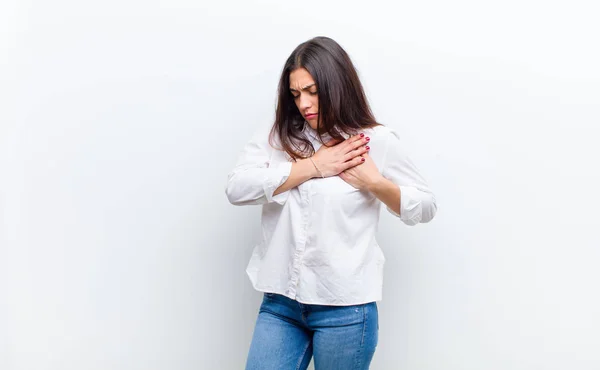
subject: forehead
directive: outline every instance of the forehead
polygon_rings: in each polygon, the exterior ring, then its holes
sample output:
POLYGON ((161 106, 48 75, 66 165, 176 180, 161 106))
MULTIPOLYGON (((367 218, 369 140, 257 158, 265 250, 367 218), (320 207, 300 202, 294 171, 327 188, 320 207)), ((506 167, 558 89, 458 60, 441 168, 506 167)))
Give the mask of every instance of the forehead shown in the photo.
POLYGON ((314 79, 311 75, 305 68, 300 68, 295 70, 290 73, 290 87, 298 90, 308 85, 315 83, 314 79))

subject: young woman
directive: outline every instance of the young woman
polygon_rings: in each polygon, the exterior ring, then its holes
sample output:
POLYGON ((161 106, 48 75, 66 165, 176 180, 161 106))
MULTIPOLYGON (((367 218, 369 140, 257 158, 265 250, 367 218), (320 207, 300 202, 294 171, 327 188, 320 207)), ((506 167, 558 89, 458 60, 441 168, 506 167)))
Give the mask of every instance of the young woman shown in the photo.
POLYGON ((287 59, 279 83, 275 122, 270 129, 259 130, 246 145, 228 178, 226 194, 233 205, 262 205, 262 240, 255 247, 246 271, 255 289, 264 292, 245 369, 277 370, 306 369, 313 355, 316 370, 348 369, 368 369, 378 341, 378 315, 376 301, 381 300, 384 256, 375 238, 381 204, 407 225, 429 222, 437 211, 434 195, 405 151, 395 131, 376 122, 355 69, 348 55, 337 42, 327 37, 316 37, 299 45, 287 59))

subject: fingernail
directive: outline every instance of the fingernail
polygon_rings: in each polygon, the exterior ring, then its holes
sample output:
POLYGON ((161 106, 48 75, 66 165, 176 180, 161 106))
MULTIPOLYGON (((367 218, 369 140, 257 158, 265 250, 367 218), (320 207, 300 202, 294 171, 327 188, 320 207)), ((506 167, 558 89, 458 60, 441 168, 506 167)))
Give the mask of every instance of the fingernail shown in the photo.
POLYGON ((365 160, 365 158, 361 158, 361 162, 364 162, 365 160))
POLYGON ((365 139, 368 141, 370 141, 370 138, 368 137, 365 139))
POLYGON ((370 147, 368 146, 366 146, 366 150, 370 150, 370 147))
POLYGON ((364 133, 362 133, 361 132, 360 137, 364 137, 364 133))

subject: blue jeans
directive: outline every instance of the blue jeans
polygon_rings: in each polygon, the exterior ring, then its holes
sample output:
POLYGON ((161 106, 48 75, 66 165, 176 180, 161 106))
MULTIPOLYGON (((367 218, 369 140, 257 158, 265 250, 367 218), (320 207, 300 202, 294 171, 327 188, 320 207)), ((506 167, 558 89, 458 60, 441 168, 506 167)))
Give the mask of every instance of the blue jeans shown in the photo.
POLYGON ((307 368, 313 355, 315 370, 359 370, 368 369, 378 343, 378 310, 375 302, 349 306, 335 306, 303 304, 279 294, 265 293, 259 312, 247 360, 246 370, 298 370, 307 368))

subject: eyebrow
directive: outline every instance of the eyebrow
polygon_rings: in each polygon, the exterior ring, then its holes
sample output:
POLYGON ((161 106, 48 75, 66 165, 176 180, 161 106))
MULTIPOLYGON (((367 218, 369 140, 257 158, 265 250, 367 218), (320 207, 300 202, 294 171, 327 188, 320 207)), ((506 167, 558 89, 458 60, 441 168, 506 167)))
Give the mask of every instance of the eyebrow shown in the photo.
MULTIPOLYGON (((313 84, 307 85, 301 88, 301 90, 305 90, 317 84, 315 83, 311 83, 313 84)), ((290 91, 298 91, 294 89, 290 87, 290 91)))

